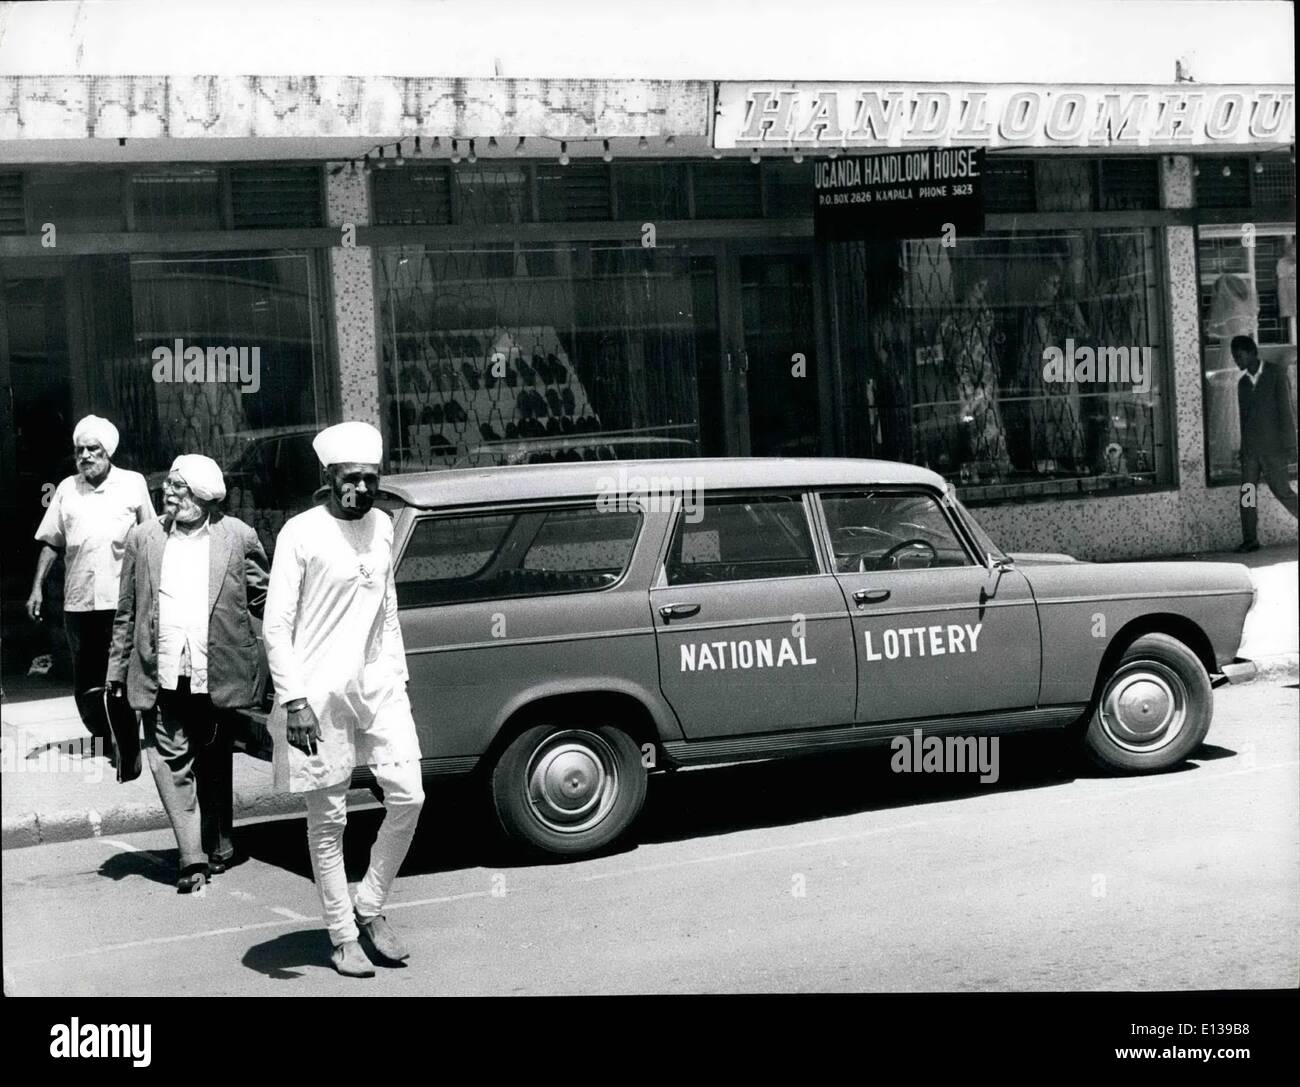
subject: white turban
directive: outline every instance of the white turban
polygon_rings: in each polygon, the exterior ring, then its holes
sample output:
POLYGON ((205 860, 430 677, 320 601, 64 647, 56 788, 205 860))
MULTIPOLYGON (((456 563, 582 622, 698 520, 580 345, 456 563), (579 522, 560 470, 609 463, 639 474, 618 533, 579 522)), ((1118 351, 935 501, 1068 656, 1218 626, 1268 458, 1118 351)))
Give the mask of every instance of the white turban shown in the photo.
POLYGON ((179 473, 195 497, 204 501, 222 500, 226 495, 226 488, 222 471, 216 462, 207 456, 196 454, 179 455, 174 461, 171 470, 179 473))
POLYGON ((328 467, 333 464, 348 463, 379 464, 382 460, 383 446, 381 433, 371 424, 358 421, 348 421, 329 427, 316 436, 312 444, 323 466, 328 467))
POLYGON ((108 419, 89 414, 78 422, 73 433, 73 444, 77 444, 83 440, 96 441, 101 444, 107 456, 111 458, 117 449, 119 442, 119 431, 108 419))

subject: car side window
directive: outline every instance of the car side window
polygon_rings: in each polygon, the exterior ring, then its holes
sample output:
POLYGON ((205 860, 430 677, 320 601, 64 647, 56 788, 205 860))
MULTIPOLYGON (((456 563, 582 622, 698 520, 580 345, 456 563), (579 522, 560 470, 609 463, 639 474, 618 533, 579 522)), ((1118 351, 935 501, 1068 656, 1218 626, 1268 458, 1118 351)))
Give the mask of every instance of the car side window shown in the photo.
POLYGON ((421 518, 416 522, 395 574, 399 606, 410 607, 599 590, 618 582, 630 562, 642 519, 638 512, 608 512, 585 506, 574 508, 527 508, 513 511, 421 518))
POLYGON ((819 572, 814 545, 801 497, 797 494, 754 494, 706 496, 696 511, 679 513, 666 565, 667 583, 675 585, 813 575, 819 572))
POLYGON ((974 565, 934 497, 922 492, 857 491, 821 493, 821 500, 829 530, 836 571, 842 573, 887 570, 903 570, 974 565))

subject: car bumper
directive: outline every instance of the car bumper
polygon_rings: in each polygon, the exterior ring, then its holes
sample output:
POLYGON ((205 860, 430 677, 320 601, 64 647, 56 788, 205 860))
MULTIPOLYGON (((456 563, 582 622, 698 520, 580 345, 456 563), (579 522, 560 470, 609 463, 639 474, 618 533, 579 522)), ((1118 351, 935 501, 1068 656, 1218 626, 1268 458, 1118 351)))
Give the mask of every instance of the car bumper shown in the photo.
POLYGON ((1257 665, 1253 661, 1238 657, 1230 662, 1220 666, 1221 677, 1215 681, 1214 686, 1219 686, 1225 683, 1236 684, 1246 682, 1254 678, 1258 670, 1257 665))

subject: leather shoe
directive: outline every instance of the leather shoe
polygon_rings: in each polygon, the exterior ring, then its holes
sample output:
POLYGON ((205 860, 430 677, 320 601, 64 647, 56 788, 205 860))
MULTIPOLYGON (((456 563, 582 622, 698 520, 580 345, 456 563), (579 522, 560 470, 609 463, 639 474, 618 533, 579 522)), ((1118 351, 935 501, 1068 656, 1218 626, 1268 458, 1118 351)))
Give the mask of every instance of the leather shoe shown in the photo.
POLYGON ((212 875, 220 874, 242 863, 246 859, 242 854, 233 853, 224 858, 214 854, 209 856, 209 870, 212 875))
POLYGON ((366 940, 381 957, 391 962, 401 962, 409 957, 409 951, 388 923, 382 914, 364 921, 358 913, 356 920, 362 938, 366 940))
POLYGON ((331 954, 332 962, 339 974, 350 977, 372 977, 376 974, 374 967, 357 941, 353 939, 334 948, 331 954))
POLYGON ((1260 550, 1260 544, 1256 541, 1248 541, 1241 544, 1235 548, 1235 553, 1251 553, 1260 550))

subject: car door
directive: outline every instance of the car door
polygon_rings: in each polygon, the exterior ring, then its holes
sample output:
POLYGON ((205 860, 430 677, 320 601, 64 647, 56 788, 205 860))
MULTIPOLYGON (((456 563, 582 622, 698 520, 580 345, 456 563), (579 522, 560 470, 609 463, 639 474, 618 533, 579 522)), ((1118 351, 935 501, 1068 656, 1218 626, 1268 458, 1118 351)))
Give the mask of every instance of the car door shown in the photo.
POLYGON ((1038 696, 1041 659, 1038 615, 1028 580, 1013 568, 991 570, 977 560, 934 494, 923 488, 822 489, 817 498, 826 544, 852 618, 859 679, 856 721, 867 723, 984 713, 1034 707, 1038 696))
POLYGON ((842 592, 820 556, 812 533, 811 510, 805 495, 797 491, 706 493, 694 510, 679 509, 650 601, 658 648, 661 690, 677 715, 687 740, 849 724, 853 721, 856 681, 852 631, 842 592))

